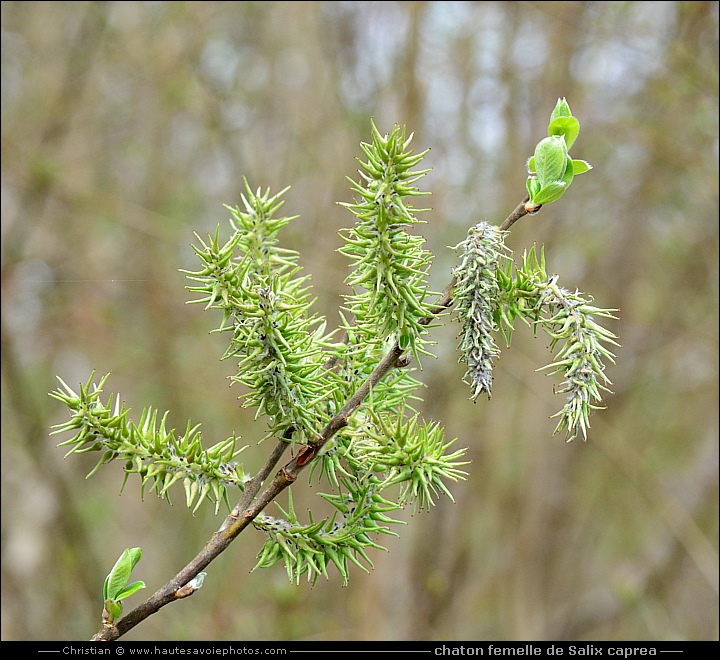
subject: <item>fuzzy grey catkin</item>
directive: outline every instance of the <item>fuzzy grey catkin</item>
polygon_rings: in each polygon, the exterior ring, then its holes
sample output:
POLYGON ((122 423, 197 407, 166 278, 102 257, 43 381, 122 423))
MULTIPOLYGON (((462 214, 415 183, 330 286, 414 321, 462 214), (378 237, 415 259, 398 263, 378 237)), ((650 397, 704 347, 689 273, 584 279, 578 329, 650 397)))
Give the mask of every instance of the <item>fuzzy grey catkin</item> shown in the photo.
POLYGON ((499 328, 496 319, 500 290, 496 275, 500 261, 509 258, 504 240, 507 233, 488 223, 482 222, 470 228, 467 238, 455 248, 463 250, 461 263, 454 271, 456 281, 454 296, 457 319, 461 326, 459 348, 461 355, 460 361, 467 363, 467 370, 463 380, 471 386, 473 401, 484 392, 491 398, 493 362, 500 352, 492 334, 499 328))

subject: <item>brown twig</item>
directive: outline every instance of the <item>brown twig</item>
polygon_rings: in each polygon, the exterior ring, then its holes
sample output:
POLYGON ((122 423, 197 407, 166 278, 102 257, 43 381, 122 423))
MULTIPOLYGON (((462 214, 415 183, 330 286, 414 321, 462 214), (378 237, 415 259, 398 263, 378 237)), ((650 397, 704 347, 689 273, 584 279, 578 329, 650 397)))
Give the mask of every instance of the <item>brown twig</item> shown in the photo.
POLYGON ((534 206, 528 207, 529 197, 526 197, 513 211, 500 226, 501 231, 508 231, 512 225, 525 215, 537 213, 540 210, 541 206, 534 206))

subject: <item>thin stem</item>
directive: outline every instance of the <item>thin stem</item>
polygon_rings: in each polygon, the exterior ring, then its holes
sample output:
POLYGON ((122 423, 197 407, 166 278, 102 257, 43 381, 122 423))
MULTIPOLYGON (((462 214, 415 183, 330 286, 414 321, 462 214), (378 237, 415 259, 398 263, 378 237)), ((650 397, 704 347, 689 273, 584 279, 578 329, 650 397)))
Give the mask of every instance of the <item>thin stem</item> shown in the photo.
POLYGON ((280 460, 295 430, 295 426, 289 426, 285 431, 282 439, 277 442, 270 456, 259 472, 249 481, 245 485, 243 496, 240 501, 231 514, 237 516, 247 508, 260 490, 264 482, 280 460))
POLYGON ((530 209, 527 208, 527 203, 530 198, 526 196, 524 200, 518 205, 502 224, 499 228, 503 231, 509 230, 512 225, 525 215, 537 213, 542 206, 533 207, 530 209))
MULTIPOLYGON (((114 624, 107 624, 93 637, 92 641, 111 641, 118 638, 166 605, 190 594, 180 590, 222 553, 265 507, 297 479, 299 473, 317 457, 319 451, 334 435, 348 424, 349 419, 376 385, 393 369, 405 365, 404 350, 396 342, 381 360, 370 375, 349 399, 344 406, 327 424, 317 439, 301 447, 297 454, 281 468, 259 497, 257 495, 265 480, 281 458, 295 429, 292 425, 287 428, 260 472, 246 484, 244 495, 231 513, 196 557, 179 572, 176 576, 149 598, 114 624)), ((456 282, 454 275, 431 310, 432 315, 419 320, 421 324, 427 325, 437 316, 453 305, 453 292, 456 282)), ((507 230, 522 217, 538 209, 526 209, 527 198, 521 202, 501 225, 501 230, 507 230)))

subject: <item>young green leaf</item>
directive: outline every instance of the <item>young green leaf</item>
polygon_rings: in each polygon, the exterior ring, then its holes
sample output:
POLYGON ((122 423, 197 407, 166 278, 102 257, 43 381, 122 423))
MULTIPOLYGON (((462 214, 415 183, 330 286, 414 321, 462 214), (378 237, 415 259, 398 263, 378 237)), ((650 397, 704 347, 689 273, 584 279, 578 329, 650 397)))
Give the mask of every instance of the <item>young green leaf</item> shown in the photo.
POLYGON ((538 195, 541 189, 541 185, 537 178, 533 177, 529 177, 526 181, 526 187, 528 192, 528 196, 531 201, 538 195))
POLYGON ((572 159, 573 174, 578 175, 586 172, 592 169, 592 167, 590 164, 583 160, 576 159, 572 159))
POLYGON ((578 120, 574 117, 568 116, 563 116, 555 119, 551 122, 548 128, 548 136, 564 136, 568 151, 571 148, 579 133, 580 127, 578 120))
POLYGON ((119 600, 119 595, 127 583, 134 567, 140 560, 142 556, 142 552, 140 548, 133 548, 124 550, 107 577, 104 590, 105 599, 119 600))
POLYGON ((104 602, 104 607, 107 614, 107 620, 111 623, 118 619, 122 614, 123 609, 122 604, 111 599, 106 599, 104 602))
POLYGON ((142 552, 140 548, 131 549, 125 549, 106 578, 103 587, 103 597, 105 612, 105 617, 110 623, 121 616, 123 608, 120 601, 126 598, 145 587, 145 582, 138 581, 126 586, 132 571, 142 557, 142 552))
POLYGON ((541 190, 530 200, 536 205, 543 205, 548 204, 560 198, 565 191, 567 185, 562 181, 551 183, 541 188, 541 190))
POLYGON ((556 119, 560 117, 568 117, 572 116, 569 106, 565 98, 558 99, 558 100, 554 109, 551 114, 550 123, 551 123, 556 119))
POLYGON ((120 601, 127 598, 146 586, 143 581, 137 581, 121 590, 121 592, 117 595, 116 600, 120 601))
POLYGON ((568 153, 565 141, 562 136, 549 136, 539 142, 535 149, 534 158, 534 165, 541 188, 543 188, 547 185, 561 180, 566 168, 568 153))

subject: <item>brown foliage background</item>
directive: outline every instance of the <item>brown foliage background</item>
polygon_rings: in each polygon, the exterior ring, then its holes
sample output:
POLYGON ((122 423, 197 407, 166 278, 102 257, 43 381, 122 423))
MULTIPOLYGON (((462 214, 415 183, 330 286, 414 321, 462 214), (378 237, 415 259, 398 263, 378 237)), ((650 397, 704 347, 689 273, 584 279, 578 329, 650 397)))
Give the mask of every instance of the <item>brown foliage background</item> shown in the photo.
MULTIPOLYGON (((144 548, 137 574, 153 592, 189 560, 219 524, 208 505, 192 518, 178 490, 173 508, 149 495, 143 503, 133 477, 120 497, 121 465, 109 465, 84 482, 94 457, 64 459, 48 429, 67 415, 48 395, 56 374, 72 385, 112 370, 109 386, 137 411, 148 405, 170 410, 175 427, 202 420, 209 444, 238 431, 251 447, 243 456, 246 469, 257 469, 270 445, 254 446, 263 431, 224 380, 234 365, 219 362, 225 338, 207 334, 218 319, 192 305, 179 268, 193 268, 192 235, 227 228, 224 204, 238 204, 243 181, 276 191, 290 184, 285 211, 302 216, 283 235, 312 275, 320 309, 334 325, 346 270, 336 231, 353 220, 335 201, 349 201, 359 141, 369 139, 370 116, 382 131, 405 122, 433 170, 421 183, 433 195, 424 233, 434 251, 433 286, 443 288, 454 262, 452 250, 470 225, 484 219, 500 222, 524 196, 525 165, 558 97, 566 97, 583 128, 572 154, 595 165, 561 200, 515 226, 509 243, 519 254, 534 242, 545 245, 549 271, 560 274, 560 284, 593 294, 599 305, 621 309, 613 328, 622 341, 607 410, 593 415, 589 442, 564 445, 548 417, 563 405, 538 367, 550 361, 545 340, 521 329, 498 363, 493 400, 469 403, 450 325, 435 330, 438 360, 426 359, 424 416, 444 420, 448 436, 469 447, 470 476, 430 513, 403 512, 410 523, 374 555, 371 575, 355 570, 344 590, 337 579, 291 587, 281 566, 249 574, 264 537, 250 529, 211 567, 204 588, 189 600, 169 606, 130 633, 126 639, 303 640, 648 640, 718 638, 718 4, 707 2, 2 2, 2 639, 87 639, 100 625, 102 580, 124 547, 144 548)), ((295 494, 297 509, 316 506, 315 484, 295 494)))

